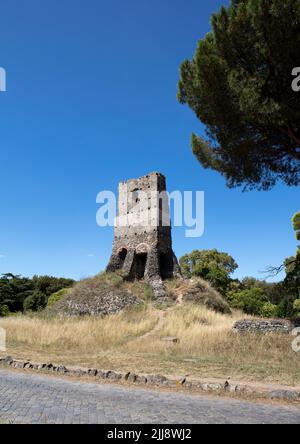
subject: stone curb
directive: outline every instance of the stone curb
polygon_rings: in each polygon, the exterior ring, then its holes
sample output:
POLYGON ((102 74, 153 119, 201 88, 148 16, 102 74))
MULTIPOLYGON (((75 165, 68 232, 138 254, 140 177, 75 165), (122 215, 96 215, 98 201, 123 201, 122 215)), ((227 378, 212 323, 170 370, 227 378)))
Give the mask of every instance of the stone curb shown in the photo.
POLYGON ((139 375, 132 372, 120 373, 113 371, 106 371, 92 368, 88 369, 76 368, 67 368, 63 365, 54 365, 51 363, 34 363, 27 361, 16 360, 9 356, 0 358, 0 365, 10 367, 17 369, 29 369, 44 372, 54 372, 60 374, 75 376, 87 376, 96 379, 118 382, 119 381, 125 381, 136 385, 164 387, 170 388, 179 387, 207 392, 239 394, 254 395, 261 398, 265 398, 281 400, 296 401, 300 401, 300 392, 291 390, 276 390, 260 389, 246 385, 238 385, 232 384, 227 381, 223 383, 214 382, 214 383, 195 381, 190 381, 185 378, 179 379, 170 379, 162 375, 139 375))

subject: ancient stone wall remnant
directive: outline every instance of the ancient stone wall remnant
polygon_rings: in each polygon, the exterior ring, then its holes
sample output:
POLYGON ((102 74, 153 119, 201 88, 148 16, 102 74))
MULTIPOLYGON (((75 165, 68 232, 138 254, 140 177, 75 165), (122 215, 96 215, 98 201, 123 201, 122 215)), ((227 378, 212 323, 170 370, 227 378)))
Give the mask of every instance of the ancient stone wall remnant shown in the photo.
POLYGON ((288 320, 282 319, 244 319, 236 322, 233 327, 234 331, 242 333, 249 333, 253 332, 266 333, 282 333, 289 334, 294 327, 292 323, 288 320))

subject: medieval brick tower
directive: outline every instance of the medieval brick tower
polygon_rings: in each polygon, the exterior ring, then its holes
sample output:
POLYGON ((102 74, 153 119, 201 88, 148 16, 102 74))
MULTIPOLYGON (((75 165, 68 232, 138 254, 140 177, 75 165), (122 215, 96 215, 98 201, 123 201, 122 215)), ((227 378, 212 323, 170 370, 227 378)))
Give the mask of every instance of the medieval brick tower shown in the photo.
POLYGON ((180 274, 180 269, 175 255, 172 249, 170 214, 169 204, 166 192, 166 181, 164 176, 158 173, 152 173, 137 179, 132 179, 119 184, 118 215, 115 221, 115 226, 112 256, 107 267, 108 272, 122 270, 127 274, 129 279, 140 279, 144 278, 150 281, 157 281, 172 277, 180 274))

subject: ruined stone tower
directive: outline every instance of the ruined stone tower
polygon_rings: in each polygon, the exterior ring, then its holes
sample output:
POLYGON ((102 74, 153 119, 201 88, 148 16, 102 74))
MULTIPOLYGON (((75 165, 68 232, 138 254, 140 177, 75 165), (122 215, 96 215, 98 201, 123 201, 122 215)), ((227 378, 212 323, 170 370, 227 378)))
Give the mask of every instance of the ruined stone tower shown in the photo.
POLYGON ((127 275, 129 279, 147 279, 161 294, 162 290, 158 283, 165 279, 181 274, 176 257, 172 249, 171 229, 169 203, 166 193, 166 181, 164 176, 158 173, 152 173, 137 179, 132 179, 119 184, 118 215, 115 222, 115 229, 112 255, 107 268, 108 272, 123 270, 127 275))

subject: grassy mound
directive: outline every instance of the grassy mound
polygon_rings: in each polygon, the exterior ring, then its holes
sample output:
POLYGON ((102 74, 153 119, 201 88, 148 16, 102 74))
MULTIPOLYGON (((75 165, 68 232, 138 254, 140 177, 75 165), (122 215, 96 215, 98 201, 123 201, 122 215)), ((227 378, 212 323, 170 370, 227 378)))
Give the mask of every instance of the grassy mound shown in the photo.
POLYGON ((141 302, 134 294, 124 287, 123 278, 121 274, 104 274, 104 273, 91 278, 84 279, 67 292, 67 294, 56 304, 52 307, 52 311, 60 314, 64 314, 72 316, 93 315, 108 315, 117 313, 130 306, 139 305, 141 302))
MULTIPOLYGON (((94 277, 83 280, 63 294, 54 295, 49 308, 52 312, 74 316, 87 315, 108 315, 117 313, 128 307, 150 302, 157 303, 154 296, 154 293, 149 283, 143 280, 131 282, 126 281, 121 273, 103 273, 94 277)), ((227 303, 216 290, 212 288, 210 284, 202 279, 197 278, 195 279, 173 279, 165 281, 166 297, 167 305, 172 305, 178 302, 191 302, 198 305, 203 305, 210 309, 220 313, 230 313, 230 309, 227 303)))
POLYGON ((200 278, 194 278, 192 279, 178 280, 173 280, 169 281, 167 285, 169 292, 173 294, 173 297, 177 298, 181 298, 182 302, 189 302, 193 303, 197 305, 201 305, 205 306, 210 309, 220 313, 227 314, 232 313, 228 304, 223 298, 218 291, 213 288, 210 283, 200 278))

